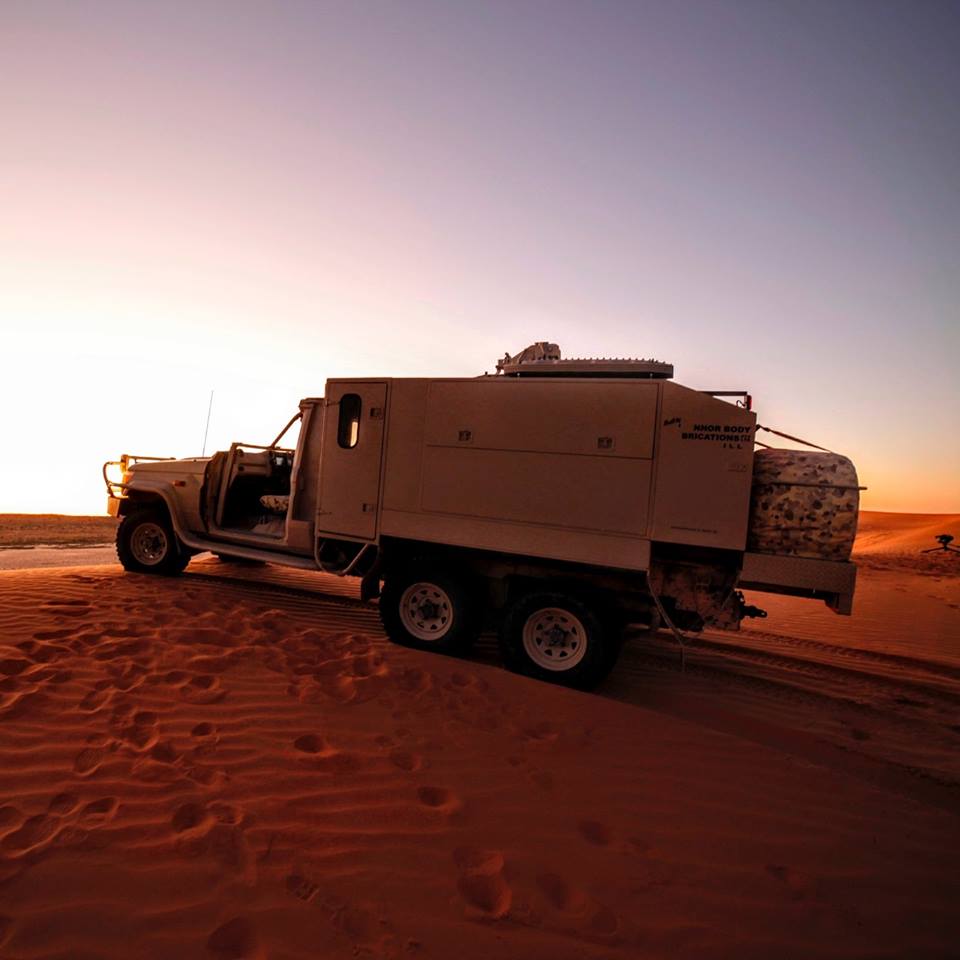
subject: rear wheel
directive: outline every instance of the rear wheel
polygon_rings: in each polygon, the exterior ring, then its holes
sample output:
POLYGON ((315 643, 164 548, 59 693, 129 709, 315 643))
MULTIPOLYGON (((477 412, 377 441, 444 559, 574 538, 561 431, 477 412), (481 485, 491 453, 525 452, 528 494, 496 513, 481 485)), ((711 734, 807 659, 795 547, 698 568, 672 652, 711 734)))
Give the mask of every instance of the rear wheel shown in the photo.
POLYGON ((505 664, 512 670, 543 680, 583 689, 593 687, 607 675, 615 664, 619 651, 619 633, 588 601, 564 593, 544 591, 529 593, 521 597, 508 609, 501 626, 500 645, 505 664))
POLYGON ((390 640, 404 646, 458 655, 467 651, 479 632, 480 620, 476 595, 465 578, 430 565, 419 563, 386 576, 379 603, 381 621, 390 640))
POLYGON ((182 572, 189 562, 190 555, 180 544, 165 513, 158 510, 144 510, 124 516, 118 529, 116 546, 118 558, 125 570, 132 572, 172 575, 182 572))

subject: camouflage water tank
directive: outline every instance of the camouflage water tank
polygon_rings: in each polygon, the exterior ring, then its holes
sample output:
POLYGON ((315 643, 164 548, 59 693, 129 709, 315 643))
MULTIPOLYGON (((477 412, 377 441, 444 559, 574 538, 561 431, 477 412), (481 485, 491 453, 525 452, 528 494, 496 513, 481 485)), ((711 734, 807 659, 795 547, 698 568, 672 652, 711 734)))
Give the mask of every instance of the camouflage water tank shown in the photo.
POLYGON ((753 552, 828 560, 846 560, 850 557, 856 533, 859 504, 859 487, 856 471, 850 459, 837 454, 779 449, 760 449, 755 454, 747 549, 753 552))

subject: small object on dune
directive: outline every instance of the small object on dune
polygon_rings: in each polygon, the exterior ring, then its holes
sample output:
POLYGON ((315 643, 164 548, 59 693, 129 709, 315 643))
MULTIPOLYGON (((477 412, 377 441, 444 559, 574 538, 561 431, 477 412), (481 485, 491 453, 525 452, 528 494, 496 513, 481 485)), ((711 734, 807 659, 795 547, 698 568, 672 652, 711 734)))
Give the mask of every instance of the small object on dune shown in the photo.
POLYGON ((926 549, 920 552, 926 553, 933 552, 947 552, 960 553, 960 548, 951 545, 953 540, 955 539, 953 535, 949 534, 940 534, 934 538, 941 546, 926 549))

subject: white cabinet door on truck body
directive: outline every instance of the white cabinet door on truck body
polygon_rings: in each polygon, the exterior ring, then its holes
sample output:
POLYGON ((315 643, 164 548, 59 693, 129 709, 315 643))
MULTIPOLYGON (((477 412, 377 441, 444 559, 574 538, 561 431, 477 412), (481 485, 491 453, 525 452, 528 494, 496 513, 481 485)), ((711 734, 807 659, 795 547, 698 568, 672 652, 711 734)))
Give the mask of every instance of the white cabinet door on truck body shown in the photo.
POLYGON ((376 538, 387 386, 386 382, 337 382, 328 383, 321 461, 316 529, 318 536, 330 535, 357 539, 372 540, 376 538))

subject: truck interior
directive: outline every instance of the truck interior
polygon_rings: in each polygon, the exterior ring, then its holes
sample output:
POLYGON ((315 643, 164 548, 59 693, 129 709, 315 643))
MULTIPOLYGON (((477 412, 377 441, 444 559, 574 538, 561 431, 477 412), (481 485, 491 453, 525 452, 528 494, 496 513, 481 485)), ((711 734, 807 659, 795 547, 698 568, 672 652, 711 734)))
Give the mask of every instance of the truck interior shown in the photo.
POLYGON ((229 451, 217 453, 212 457, 206 473, 204 501, 209 525, 220 530, 278 539, 284 537, 286 520, 291 498, 291 480, 294 467, 295 449, 278 444, 300 419, 299 411, 269 446, 234 442, 229 451))

